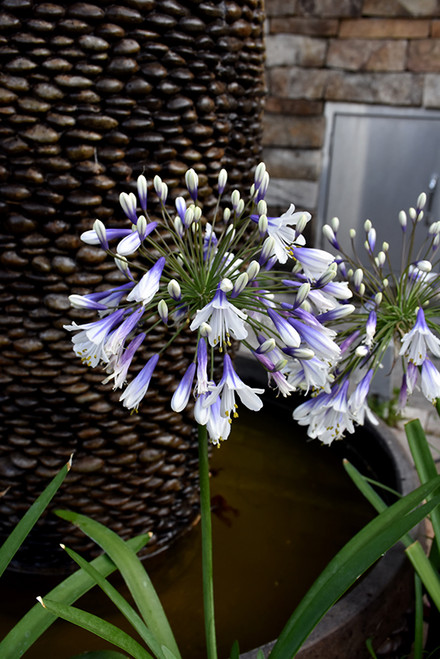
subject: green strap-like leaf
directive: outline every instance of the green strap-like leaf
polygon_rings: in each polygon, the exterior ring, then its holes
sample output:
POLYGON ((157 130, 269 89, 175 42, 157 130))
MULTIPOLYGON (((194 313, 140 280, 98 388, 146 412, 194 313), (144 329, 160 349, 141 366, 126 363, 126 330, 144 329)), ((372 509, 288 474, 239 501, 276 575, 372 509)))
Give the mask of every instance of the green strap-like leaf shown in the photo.
POLYGON ((58 473, 31 506, 10 534, 0 549, 0 576, 2 575, 17 551, 54 496, 64 480, 71 466, 70 460, 58 473))
POLYGON ((62 518, 73 523, 98 544, 114 562, 121 573, 146 624, 160 644, 168 648, 180 659, 180 653, 173 634, 158 596, 141 562, 134 552, 130 550, 119 536, 107 527, 86 516, 69 511, 55 511, 62 518))
POLYGON ((239 644, 237 640, 235 640, 231 648, 230 654, 230 658, 228 659, 239 659, 239 653, 240 655, 239 648, 239 644))
POLYGON ((92 614, 72 606, 67 606, 58 602, 46 598, 40 602, 48 611, 61 618, 85 629, 127 652, 135 659, 155 659, 139 643, 125 632, 114 625, 92 614))
POLYGON ((153 653, 161 659, 165 659, 164 654, 159 644, 138 614, 113 585, 108 582, 94 567, 73 550, 66 548, 65 549, 69 556, 88 574, 110 599, 138 633, 153 653))
MULTIPOLYGON (((405 534, 401 539, 405 546, 407 555, 417 573, 423 581, 425 587, 436 605, 440 610, 440 579, 430 560, 426 555, 422 547, 418 541, 414 542, 409 534, 405 534)), ((344 467, 358 488, 379 513, 386 509, 387 505, 369 484, 364 476, 352 465, 344 460, 344 467)))
MULTIPOLYGON (((435 477, 438 472, 434 461, 424 432, 420 421, 416 419, 405 424, 405 431, 416 469, 421 483, 425 483, 429 480, 435 477)), ((440 551, 440 507, 433 509, 430 516, 433 528, 435 541, 440 551)))
MULTIPOLYGON (((8 633, 0 643, 0 658, 5 659, 19 659, 50 626, 55 621, 57 617, 46 610, 39 604, 35 604, 8 633)), ((95 582, 82 570, 78 570, 63 581, 48 593, 46 597, 70 605, 95 586, 95 582)), ((92 561, 91 565, 103 575, 107 576, 116 570, 116 566, 105 554, 92 561)), ((145 546, 150 538, 147 534, 127 540, 127 544, 135 553, 145 546)))
POLYGON ((292 659, 312 630, 327 611, 366 570, 415 525, 421 521, 440 501, 440 496, 415 509, 425 498, 440 486, 440 476, 437 477, 404 497, 385 510, 369 523, 346 544, 330 562, 309 590, 288 621, 270 655, 270 659, 292 659))

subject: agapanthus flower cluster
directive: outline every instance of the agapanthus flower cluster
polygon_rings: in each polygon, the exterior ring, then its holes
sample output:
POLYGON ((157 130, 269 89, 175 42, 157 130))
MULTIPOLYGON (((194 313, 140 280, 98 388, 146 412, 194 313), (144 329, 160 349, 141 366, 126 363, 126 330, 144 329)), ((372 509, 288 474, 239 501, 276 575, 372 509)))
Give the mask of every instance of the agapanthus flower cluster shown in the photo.
POLYGON ((269 217, 265 198, 269 178, 264 163, 257 167, 247 201, 236 188, 226 200, 227 171, 221 170, 218 177, 218 201, 208 220, 198 197, 198 174, 191 168, 185 175, 187 194, 167 204, 168 188, 158 175, 152 183, 162 211, 153 220, 148 216, 147 198, 150 194, 145 176, 137 178, 137 193, 121 193, 120 203, 131 226, 123 229, 106 227, 99 219, 81 237, 85 243, 102 247, 126 277, 126 283, 108 290, 70 297, 71 306, 96 310, 99 319, 82 325, 72 324, 65 328, 73 333, 74 352, 89 366, 103 368, 106 382, 112 382, 114 389, 122 389, 120 400, 127 409, 137 411, 149 387, 162 354, 184 330, 193 344, 193 358, 170 400, 171 408, 178 413, 193 401, 195 422, 207 427, 210 440, 215 444, 228 438, 232 419, 237 416, 237 401, 251 410, 260 410, 262 389, 248 386, 236 373, 231 356, 231 343, 238 342, 267 371, 269 384, 285 397, 297 389, 330 391, 329 371, 340 356, 334 330, 328 328, 327 322, 354 310, 346 301, 351 295, 347 285, 334 282, 337 269, 332 255, 326 251, 307 247, 303 232, 310 219, 310 213, 296 211, 293 205, 279 217, 269 217), (129 368, 136 353, 159 323, 166 325, 169 338, 133 378, 129 368), (283 265, 283 272, 276 271, 277 263, 283 265), (219 375, 213 365, 220 361, 219 375), (289 260, 294 268, 289 272, 289 260))
POLYGON ((356 231, 350 230, 351 252, 342 249, 338 237, 339 221, 336 217, 323 227, 323 234, 338 253, 337 260, 339 273, 350 285, 357 310, 350 316, 339 334, 341 355, 333 370, 334 380, 329 391, 325 391, 301 405, 294 411, 294 417, 301 424, 308 426, 308 434, 328 443, 348 432, 353 432, 356 424, 363 424, 366 417, 374 420, 366 402, 374 376, 382 366, 388 347, 393 349, 393 367, 400 363, 403 371, 397 410, 402 411, 417 386, 432 404, 440 397, 440 374, 434 359, 440 357, 440 340, 438 333, 440 310, 439 286, 440 282, 439 266, 440 222, 428 224, 423 220, 426 196, 423 192, 419 197, 415 208, 400 212, 396 229, 396 246, 401 265, 399 273, 392 267, 389 244, 385 242, 378 246, 376 230, 370 220, 365 221, 363 229, 365 233, 364 252, 358 256, 354 243, 356 231), (422 242, 422 248, 414 248, 422 242), (419 239, 422 232, 424 241, 419 239))

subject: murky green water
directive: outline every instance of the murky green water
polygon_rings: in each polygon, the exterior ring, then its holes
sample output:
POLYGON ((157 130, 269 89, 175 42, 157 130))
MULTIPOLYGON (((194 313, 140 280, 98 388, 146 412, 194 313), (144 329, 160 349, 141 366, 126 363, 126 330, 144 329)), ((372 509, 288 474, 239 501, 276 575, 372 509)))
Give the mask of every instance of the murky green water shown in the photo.
MULTIPOLYGON (((233 641, 238 638, 242 652, 275 638, 295 606, 330 558, 371 517, 370 509, 357 493, 343 470, 340 457, 332 448, 322 447, 316 442, 309 442, 287 414, 280 418, 278 410, 265 407, 266 413, 242 413, 234 425, 231 437, 212 457, 212 478, 215 591, 219 658, 227 657, 233 641)), ((201 659, 205 657, 202 615, 200 540, 197 526, 166 552, 149 560, 150 574, 160 594, 175 631, 184 659, 201 659)), ((25 655, 31 659, 55 658, 65 659, 81 651, 105 647, 105 643, 60 621, 25 655)), ((26 610, 35 602, 34 596, 46 592, 52 585, 27 578, 13 587, 21 606, 12 601, 10 587, 2 604, 1 636, 11 626, 19 608, 26 610)), ((93 591, 80 604, 119 624, 111 604, 93 591)))

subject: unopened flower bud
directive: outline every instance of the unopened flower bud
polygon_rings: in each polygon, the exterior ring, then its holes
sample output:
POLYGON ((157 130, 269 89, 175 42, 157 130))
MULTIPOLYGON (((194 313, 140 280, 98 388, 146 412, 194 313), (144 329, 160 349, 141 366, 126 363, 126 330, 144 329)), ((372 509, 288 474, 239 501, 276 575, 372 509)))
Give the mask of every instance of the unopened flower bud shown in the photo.
POLYGON ((422 192, 419 196, 417 200, 417 208, 421 211, 425 206, 427 199, 426 193, 422 192))
POLYGON ((338 217, 333 217, 330 221, 330 225, 331 227, 335 233, 337 232, 339 228, 340 222, 338 217))
POLYGON ((372 226, 372 224, 370 220, 368 218, 364 223, 364 229, 367 233, 371 230, 372 226))
POLYGON ((144 215, 141 215, 138 219, 138 221, 136 227, 140 237, 145 237, 145 233, 147 228, 147 221, 144 215))
POLYGON ((251 261, 247 269, 247 272, 249 280, 250 281, 254 280, 258 275, 260 270, 260 266, 258 262, 254 260, 252 261, 251 261))
POLYGON ((360 357, 364 357, 368 355, 369 354, 369 350, 367 346, 363 345, 362 346, 358 346, 355 351, 356 356, 360 357))
POLYGON ((334 244, 336 240, 336 237, 334 232, 331 226, 327 224, 326 224, 322 227, 322 231, 326 239, 332 244, 334 244))
POLYGON ((390 246, 389 243, 384 241, 382 245, 382 251, 386 253, 389 249, 390 246))
POLYGON ((202 322, 199 329, 201 337, 207 337, 212 333, 212 329, 211 325, 205 322, 202 322))
POLYGON ((194 169, 190 168, 192 169, 187 170, 185 174, 185 182, 188 190, 193 200, 197 199, 198 185, 198 176, 194 169))
POLYGON ((410 219, 414 221, 416 219, 417 215, 416 209, 412 207, 410 207, 408 211, 408 212, 410 219))
POLYGON ((386 278, 385 277, 382 281, 382 284, 384 288, 387 288, 389 285, 389 280, 386 278))
POLYGON ((223 218, 225 222, 228 222, 231 216, 231 212, 230 208, 225 208, 223 212, 223 218))
POLYGON ((270 352, 276 348, 276 342, 273 338, 269 338, 262 343, 260 345, 256 351, 259 354, 264 354, 270 352))
POLYGON ((168 292, 171 298, 172 298, 176 301, 180 301, 181 297, 181 289, 179 284, 175 279, 171 279, 168 284, 167 287, 168 292))
POLYGON ((234 209, 236 212, 240 199, 240 194, 238 190, 236 189, 232 191, 231 198, 231 202, 234 209))
POLYGON ((225 293, 229 292, 233 289, 233 285, 232 281, 228 278, 223 278, 220 283, 220 289, 225 293))
POLYGON ((219 195, 223 193, 226 186, 228 175, 227 171, 224 168, 220 170, 218 177, 218 189, 219 195))
POLYGON ((267 215, 267 204, 265 200, 263 199, 259 201, 257 205, 257 213, 260 215, 267 215))
POLYGON ((194 205, 191 205, 186 209, 184 217, 184 223, 186 227, 189 227, 192 223, 194 219, 194 205))
POLYGON ((357 290, 359 287, 360 286, 363 279, 363 271, 360 267, 354 272, 353 279, 354 284, 357 290))
POLYGON ((311 215, 308 213, 303 213, 300 217, 296 225, 296 233, 297 235, 301 234, 304 230, 307 224, 311 218, 311 215))
POLYGON ((264 162, 260 162, 256 168, 254 176, 255 188, 259 188, 262 182, 266 171, 266 167, 264 162))
POLYGON ((196 206, 194 206, 194 222, 198 222, 200 219, 202 215, 202 210, 200 207, 196 206))
POLYGON ((296 297, 296 303, 299 307, 308 296, 310 292, 311 288, 310 284, 308 282, 304 282, 298 289, 296 297))
POLYGON ((365 293, 365 289, 366 291, 364 283, 361 283, 359 287, 359 291, 358 291, 361 296, 363 296, 365 293))
POLYGON ((284 358, 283 358, 279 360, 278 360, 274 366, 274 371, 281 371, 285 368, 288 363, 288 360, 284 358))
POLYGON ((416 263, 416 266, 420 271, 428 273, 432 271, 432 265, 430 261, 426 260, 421 260, 416 263))
POLYGON ((237 205, 236 212, 236 214, 240 216, 243 212, 244 211, 245 203, 243 199, 240 199, 237 205))
POLYGON ((350 229, 349 234, 350 237, 353 241, 356 236, 356 230, 354 229, 350 229))
POLYGON ((243 271, 237 278, 234 284, 234 286, 232 296, 235 297, 241 293, 246 287, 249 281, 249 278, 247 273, 243 271))
POLYGON ((406 211, 401 210, 398 216, 399 222, 403 230, 405 230, 407 225, 407 216, 405 212, 406 211))
POLYGON ((184 226, 180 217, 176 216, 173 221, 174 228, 176 232, 179 237, 183 237, 184 233, 184 226))
POLYGON ((136 208, 137 204, 136 196, 132 192, 128 193, 122 192, 119 197, 119 201, 122 208, 126 216, 130 219, 133 224, 136 224, 137 220, 136 208))
POLYGON ((376 264, 378 267, 382 267, 384 264, 386 260, 386 256, 384 252, 382 251, 380 251, 375 259, 376 264))
POLYGON ((268 219, 266 215, 262 214, 259 218, 258 225, 260 236, 262 237, 267 233, 268 223, 268 219))
POLYGON ((378 306, 380 306, 381 303, 383 298, 383 294, 381 292, 377 292, 375 296, 375 304, 378 306))
POLYGON ((160 317, 165 324, 167 324, 168 320, 168 306, 165 301, 165 300, 161 299, 158 304, 158 313, 160 317))
POLYGON ((101 246, 105 250, 107 250, 109 246, 106 234, 106 230, 105 226, 101 220, 96 219, 93 225, 93 229, 97 236, 101 246))
POLYGON ((137 177, 137 188, 140 204, 145 213, 147 209, 147 196, 148 190, 146 177, 142 174, 137 177))
POLYGON ((265 262, 270 258, 274 251, 275 247, 275 239, 269 235, 264 241, 260 257, 260 264, 265 262))

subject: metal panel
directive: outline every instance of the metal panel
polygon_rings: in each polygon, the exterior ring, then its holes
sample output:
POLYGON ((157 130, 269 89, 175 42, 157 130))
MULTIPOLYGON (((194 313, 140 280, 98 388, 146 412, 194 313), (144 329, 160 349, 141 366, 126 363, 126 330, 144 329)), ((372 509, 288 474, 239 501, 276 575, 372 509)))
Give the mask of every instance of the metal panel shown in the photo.
MULTIPOLYGON (((335 216, 339 217, 341 223, 340 236, 342 245, 349 246, 348 229, 355 228, 357 232, 356 245, 361 252, 364 239, 363 224, 366 219, 370 219, 377 230, 380 245, 384 239, 394 246, 396 240, 401 238, 397 219, 399 211, 415 205, 418 195, 423 191, 429 194, 429 210, 424 221, 431 222, 440 219, 440 173, 440 112, 418 109, 329 103, 326 107, 327 130, 318 209, 318 227, 317 242, 321 243, 321 226, 335 216)), ((393 266, 398 267, 397 254, 393 261, 393 266)), ((394 255, 399 250, 393 249, 394 255)))

